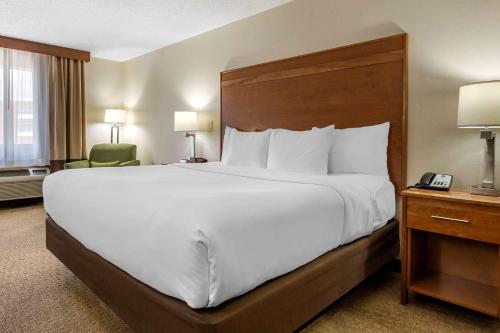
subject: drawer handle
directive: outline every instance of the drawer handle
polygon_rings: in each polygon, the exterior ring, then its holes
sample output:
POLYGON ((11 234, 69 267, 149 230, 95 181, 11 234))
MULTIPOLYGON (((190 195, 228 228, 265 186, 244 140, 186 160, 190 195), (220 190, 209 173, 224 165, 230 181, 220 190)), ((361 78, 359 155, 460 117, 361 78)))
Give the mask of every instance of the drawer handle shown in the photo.
POLYGON ((470 221, 465 219, 461 219, 446 217, 435 215, 430 216, 435 219, 437 219, 451 221, 465 223, 470 223, 470 221))

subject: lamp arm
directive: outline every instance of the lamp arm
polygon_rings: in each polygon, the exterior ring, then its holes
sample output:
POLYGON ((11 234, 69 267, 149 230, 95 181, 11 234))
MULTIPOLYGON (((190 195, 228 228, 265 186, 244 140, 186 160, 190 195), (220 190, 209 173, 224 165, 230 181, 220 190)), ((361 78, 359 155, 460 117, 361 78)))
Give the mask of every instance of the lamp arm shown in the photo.
POLYGON ((196 156, 196 135, 194 133, 190 133, 186 132, 186 137, 190 137, 194 138, 192 140, 193 154, 192 158, 194 159, 196 156))
POLYGON ((481 130, 480 137, 485 140, 484 161, 482 186, 488 188, 495 188, 495 179, 494 175, 495 167, 495 133, 491 129, 485 128, 487 129, 481 130))
POLYGON ((110 142, 113 143, 114 143, 114 130, 116 127, 117 133, 117 142, 115 143, 119 143, 119 135, 120 128, 118 124, 119 123, 113 123, 112 127, 111 125, 111 129, 110 142))

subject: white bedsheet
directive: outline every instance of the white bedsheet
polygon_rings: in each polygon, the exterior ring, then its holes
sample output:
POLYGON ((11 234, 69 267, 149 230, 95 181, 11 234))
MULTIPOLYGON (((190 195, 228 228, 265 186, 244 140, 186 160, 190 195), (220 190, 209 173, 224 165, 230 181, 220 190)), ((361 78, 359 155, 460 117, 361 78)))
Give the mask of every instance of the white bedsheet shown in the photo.
POLYGON ((363 236, 384 225, 395 213, 394 189, 386 176, 362 175, 313 175, 277 172, 261 169, 229 167, 214 163, 203 164, 112 168, 94 168, 61 171, 46 177, 43 186, 45 209, 55 222, 85 246, 144 283, 163 293, 185 301, 192 308, 212 307, 249 291, 268 280, 291 271, 332 249, 363 236))

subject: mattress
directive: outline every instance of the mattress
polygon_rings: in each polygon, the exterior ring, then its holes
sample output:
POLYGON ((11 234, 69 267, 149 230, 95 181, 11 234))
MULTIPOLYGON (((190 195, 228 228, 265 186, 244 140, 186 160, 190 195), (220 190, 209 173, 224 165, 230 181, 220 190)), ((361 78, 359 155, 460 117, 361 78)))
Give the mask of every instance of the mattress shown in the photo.
POLYGON ((277 172, 261 169, 229 167, 214 163, 201 164, 65 170, 46 177, 43 185, 45 210, 57 224, 89 249, 142 282, 167 295, 183 300, 192 308, 214 307, 229 299, 243 294, 271 279, 289 272, 339 246, 369 234, 386 223, 395 213, 394 188, 386 176, 341 174, 327 176, 277 172))

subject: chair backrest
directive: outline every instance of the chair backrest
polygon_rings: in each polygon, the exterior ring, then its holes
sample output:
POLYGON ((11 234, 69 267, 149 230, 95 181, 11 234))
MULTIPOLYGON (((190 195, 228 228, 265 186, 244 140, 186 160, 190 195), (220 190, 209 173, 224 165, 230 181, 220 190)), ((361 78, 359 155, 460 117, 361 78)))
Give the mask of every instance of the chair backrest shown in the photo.
POLYGON ((136 145, 130 144, 97 144, 92 147, 89 158, 90 161, 99 162, 107 162, 120 161, 120 163, 131 161, 136 159, 136 145))

